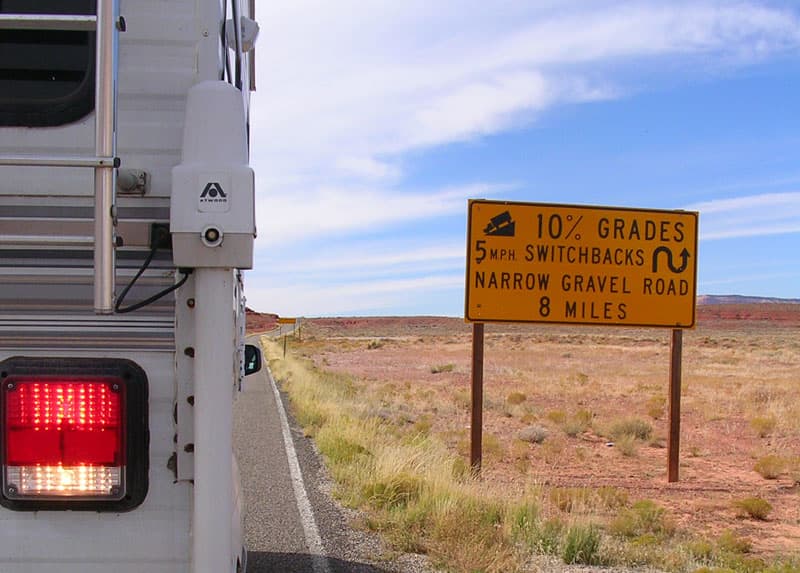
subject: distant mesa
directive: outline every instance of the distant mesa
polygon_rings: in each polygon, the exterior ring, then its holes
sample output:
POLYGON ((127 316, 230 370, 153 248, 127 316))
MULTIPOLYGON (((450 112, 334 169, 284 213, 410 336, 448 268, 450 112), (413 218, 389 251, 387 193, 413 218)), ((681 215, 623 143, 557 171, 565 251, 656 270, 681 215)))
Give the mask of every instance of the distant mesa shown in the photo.
POLYGON ((274 330, 278 325, 278 315, 270 313, 260 313, 250 308, 246 308, 246 324, 248 332, 264 332, 274 330))
POLYGON ((698 305, 742 304, 800 304, 800 299, 794 298, 760 297, 755 296, 733 295, 698 295, 697 300, 698 305))
POLYGON ((800 299, 796 299, 734 295, 703 295, 697 297, 697 322, 701 325, 708 320, 767 321, 777 324, 792 325, 800 324, 800 299))
MULTIPOLYGON (((800 298, 785 298, 736 295, 697 295, 697 321, 700 326, 708 320, 739 321, 770 321, 776 324, 791 325, 800 325, 800 298)), ((342 317, 320 317, 303 319, 323 333, 339 333, 343 331, 356 331, 374 336, 384 336, 391 332, 406 334, 410 332, 440 333, 465 332, 467 327, 462 318, 439 316, 391 316, 357 317, 340 316, 342 317)), ((279 315, 274 313, 262 313, 247 307, 246 327, 249 333, 269 332, 278 328, 279 315)))

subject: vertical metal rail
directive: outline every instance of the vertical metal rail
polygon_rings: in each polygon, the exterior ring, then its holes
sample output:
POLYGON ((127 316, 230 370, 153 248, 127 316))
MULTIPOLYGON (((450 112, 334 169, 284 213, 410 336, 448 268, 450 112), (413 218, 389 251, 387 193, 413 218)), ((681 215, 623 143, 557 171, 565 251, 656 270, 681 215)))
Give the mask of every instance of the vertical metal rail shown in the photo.
POLYGON ((232 0, 232 17, 234 24, 234 59, 235 63, 234 78, 234 84, 237 89, 242 90, 243 81, 242 80, 243 73, 242 62, 242 54, 241 13, 239 0, 232 0))
MULTIPOLYGON (((249 91, 256 91, 256 79, 255 56, 255 47, 253 47, 248 56, 248 61, 249 71, 248 75, 249 83, 249 91)), ((249 0, 249 17, 254 20, 256 19, 255 8, 256 0, 249 0)))
MULTIPOLYGON (((97 0, 96 55, 95 117, 95 147, 97 157, 116 157, 115 135, 115 114, 116 100, 115 91, 117 62, 116 5, 115 0, 97 0)), ((114 165, 95 166, 94 181, 95 208, 94 213, 94 309, 96 314, 113 314, 115 271, 115 180, 114 165)))

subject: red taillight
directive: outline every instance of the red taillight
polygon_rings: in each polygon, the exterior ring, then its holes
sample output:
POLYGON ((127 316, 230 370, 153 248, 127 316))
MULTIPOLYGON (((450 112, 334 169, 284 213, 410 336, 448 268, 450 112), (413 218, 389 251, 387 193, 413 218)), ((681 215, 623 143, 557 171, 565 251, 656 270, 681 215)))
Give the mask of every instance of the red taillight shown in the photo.
POLYGON ((129 511, 142 504, 147 494, 149 460, 148 381, 145 371, 131 360, 119 358, 33 357, 16 356, 0 361, 0 506, 17 511, 61 510, 114 512, 129 511))
POLYGON ((26 376, 7 378, 4 382, 4 469, 5 495, 11 499, 69 497, 119 499, 125 490, 125 401, 123 380, 113 378, 55 378, 26 376))

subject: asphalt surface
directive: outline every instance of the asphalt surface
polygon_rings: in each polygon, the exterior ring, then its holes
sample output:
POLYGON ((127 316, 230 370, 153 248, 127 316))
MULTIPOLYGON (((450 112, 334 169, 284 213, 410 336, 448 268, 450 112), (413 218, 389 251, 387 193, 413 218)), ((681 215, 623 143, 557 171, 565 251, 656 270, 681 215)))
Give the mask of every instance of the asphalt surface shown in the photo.
MULTIPOLYGON (((388 561, 380 559, 385 553, 376 537, 354 529, 350 524, 353 514, 338 506, 329 495, 330 483, 311 441, 305 437, 286 406, 288 427, 297 461, 294 481, 290 467, 292 457, 285 444, 280 412, 268 371, 265 367, 261 372, 246 377, 239 395, 234 404, 234 445, 240 469, 245 507, 245 539, 248 552, 248 573, 421 573, 428 570, 419 557, 400 556, 388 561), (305 513, 302 500, 298 501, 298 491, 308 499, 305 513), (302 475, 302 483, 297 483, 297 469, 302 475), (316 541, 312 538, 314 528, 318 534, 316 541), (312 516, 310 527, 308 508, 312 516), (309 526, 312 534, 309 540, 309 526)), ((281 401, 286 404, 285 396, 281 395, 281 401)))

